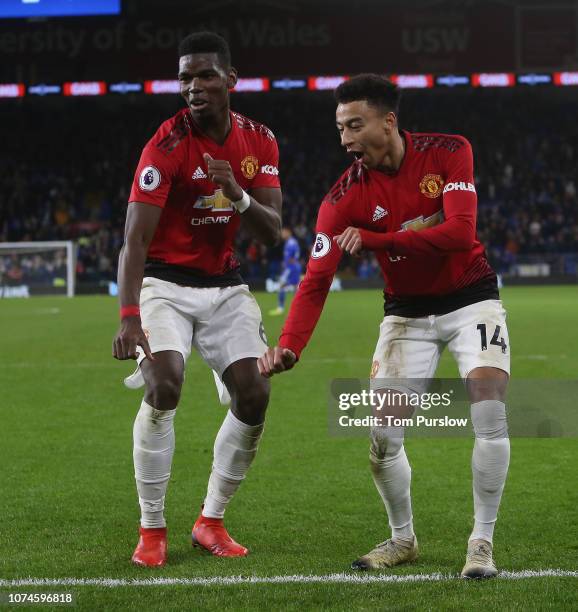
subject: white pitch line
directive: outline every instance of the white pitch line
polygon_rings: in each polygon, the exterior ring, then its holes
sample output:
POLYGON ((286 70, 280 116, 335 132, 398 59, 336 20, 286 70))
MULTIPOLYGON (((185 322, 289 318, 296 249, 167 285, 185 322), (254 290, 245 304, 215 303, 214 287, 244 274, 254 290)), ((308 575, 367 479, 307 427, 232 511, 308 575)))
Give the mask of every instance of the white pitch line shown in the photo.
MULTIPOLYGON (((398 583, 435 582, 460 579, 458 575, 437 573, 427 574, 393 575, 381 574, 377 575, 365 574, 338 573, 326 575, 292 575, 266 576, 221 576, 205 578, 171 578, 153 577, 145 579, 85 578, 40 578, 0 579, 0 587, 21 587, 25 586, 42 587, 63 586, 67 587, 80 586, 94 586, 110 588, 125 587, 156 586, 226 586, 252 584, 336 583, 341 584, 398 583)), ((567 577, 578 578, 578 571, 557 569, 540 570, 500 571, 498 578, 508 580, 554 577, 567 577)))

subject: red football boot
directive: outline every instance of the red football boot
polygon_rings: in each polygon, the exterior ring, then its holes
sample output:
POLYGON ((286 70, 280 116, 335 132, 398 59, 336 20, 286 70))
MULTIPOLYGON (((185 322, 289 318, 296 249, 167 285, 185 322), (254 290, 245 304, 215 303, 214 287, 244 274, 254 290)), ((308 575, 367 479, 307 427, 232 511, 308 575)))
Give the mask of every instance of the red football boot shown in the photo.
POLYGON ((139 527, 140 536, 138 544, 132 556, 132 562, 138 565, 150 567, 159 567, 165 564, 167 557, 167 528, 147 528, 139 527))
POLYGON ((216 556, 223 557, 243 557, 248 555, 248 549, 234 541, 229 535, 223 524, 223 519, 209 518, 205 517, 201 514, 196 521, 192 530, 192 540, 193 546, 199 546, 207 550, 216 556))

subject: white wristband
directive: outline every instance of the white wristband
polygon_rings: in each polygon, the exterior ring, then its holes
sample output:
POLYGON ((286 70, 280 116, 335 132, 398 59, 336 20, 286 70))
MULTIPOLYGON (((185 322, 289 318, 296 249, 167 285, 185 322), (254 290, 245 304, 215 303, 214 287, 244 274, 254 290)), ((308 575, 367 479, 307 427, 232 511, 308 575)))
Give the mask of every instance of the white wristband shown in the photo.
POLYGON ((245 212, 249 208, 251 200, 249 195, 242 189, 243 193, 241 200, 231 202, 232 206, 241 214, 245 212))

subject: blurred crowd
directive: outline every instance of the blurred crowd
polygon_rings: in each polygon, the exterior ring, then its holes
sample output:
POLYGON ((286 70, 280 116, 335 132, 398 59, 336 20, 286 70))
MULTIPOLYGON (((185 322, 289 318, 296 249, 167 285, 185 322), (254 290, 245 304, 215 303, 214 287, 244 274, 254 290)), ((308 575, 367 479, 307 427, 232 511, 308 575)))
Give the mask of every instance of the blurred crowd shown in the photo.
POLYGON ((0 250, 0 278, 6 285, 16 285, 27 284, 64 286, 67 276, 66 250, 62 249, 45 251, 41 249, 34 252, 21 251, 3 255, 0 250))
MULTIPOLYGON (((3 102, 3 146, 0 152, 0 241, 75 240, 78 245, 77 278, 80 283, 107 282, 115 278, 130 185, 142 147, 161 122, 181 108, 179 98, 136 96, 98 99, 42 99, 3 102)), ((578 239, 578 122, 574 121, 578 94, 571 88, 516 89, 510 90, 458 90, 404 91, 399 124, 410 131, 460 133, 473 144, 478 201, 478 234, 498 272, 509 273, 519 261, 552 261, 560 254, 568 254, 562 272, 575 274, 578 239)), ((280 171, 284 196, 284 224, 292 229, 306 262, 314 233, 316 212, 322 198, 351 161, 340 148, 334 121, 334 103, 330 92, 271 92, 264 94, 233 94, 232 108, 268 125, 275 132, 280 148, 280 171)), ((13 256, 0 253, 0 276, 8 283, 20 278, 51 279, 63 272, 63 254, 13 256)), ((237 245, 244 275, 250 281, 278 276, 283 246, 268 249, 241 232, 237 245)), ((371 278, 380 275, 374 256, 357 259, 343 258, 341 276, 371 278)))

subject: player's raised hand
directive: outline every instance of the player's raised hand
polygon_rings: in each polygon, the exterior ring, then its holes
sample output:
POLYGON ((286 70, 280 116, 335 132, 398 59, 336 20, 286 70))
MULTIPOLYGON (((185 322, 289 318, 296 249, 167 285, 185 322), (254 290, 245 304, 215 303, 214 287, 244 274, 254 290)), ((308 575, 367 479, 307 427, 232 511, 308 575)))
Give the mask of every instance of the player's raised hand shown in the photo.
POLYGON ((203 158, 207 166, 207 174, 210 180, 221 187, 223 195, 233 202, 240 200, 243 196, 243 191, 237 182, 230 164, 228 160, 214 160, 208 153, 204 153, 203 158))
POLYGON ((362 251, 363 247, 362 239, 358 228, 349 226, 343 233, 333 237, 339 247, 346 252, 350 253, 352 255, 357 255, 362 251))
POLYGON ((147 338, 141 324, 140 317, 126 317, 121 322, 120 328, 113 340, 113 344, 112 351, 113 357, 120 360, 133 359, 137 359, 137 346, 141 346, 147 359, 154 360, 147 338))
POLYGON ((277 346, 273 347, 275 348, 269 347, 262 357, 258 359, 257 363, 260 374, 268 379, 275 374, 291 369, 295 364, 297 360, 295 353, 289 349, 277 346))

